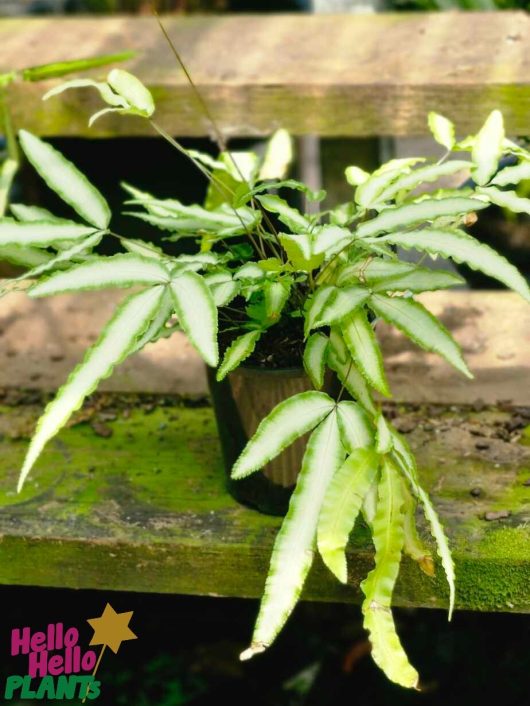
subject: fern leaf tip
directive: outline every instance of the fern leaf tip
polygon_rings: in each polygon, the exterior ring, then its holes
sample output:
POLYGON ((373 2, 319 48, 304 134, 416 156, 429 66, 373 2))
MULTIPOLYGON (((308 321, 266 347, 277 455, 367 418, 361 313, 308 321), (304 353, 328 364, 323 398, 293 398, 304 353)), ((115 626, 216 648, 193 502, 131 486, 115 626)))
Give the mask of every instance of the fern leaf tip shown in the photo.
POLYGON ((262 653, 266 650, 267 646, 262 643, 252 643, 251 646, 242 652, 239 657, 240 661, 247 661, 256 655, 262 653))

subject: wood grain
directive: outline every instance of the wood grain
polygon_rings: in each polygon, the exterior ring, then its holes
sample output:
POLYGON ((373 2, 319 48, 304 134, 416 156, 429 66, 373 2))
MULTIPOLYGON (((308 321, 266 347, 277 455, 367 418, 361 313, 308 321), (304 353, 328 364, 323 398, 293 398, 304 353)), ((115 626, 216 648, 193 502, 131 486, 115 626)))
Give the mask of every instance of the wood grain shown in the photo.
MULTIPOLYGON (((530 17, 522 12, 495 13, 437 13, 357 15, 236 15, 177 17, 166 18, 166 26, 225 135, 263 135, 282 125, 295 134, 319 133, 324 136, 425 135, 427 112, 434 109, 455 120, 461 132, 474 131, 494 107, 503 110, 511 134, 528 133, 530 110, 530 17)), ((127 65, 147 83, 157 97, 157 119, 172 133, 180 135, 207 135, 211 130, 155 22, 151 17, 66 18, 0 19, 0 67, 5 70, 46 62, 114 52, 127 48, 137 49, 139 55, 127 65)), ((10 104, 17 125, 45 135, 89 135, 97 136, 150 134, 152 128, 143 120, 109 116, 98 121, 89 133, 87 117, 101 106, 95 91, 70 92, 44 106, 39 99, 54 82, 44 84, 16 84, 10 88, 10 104)))

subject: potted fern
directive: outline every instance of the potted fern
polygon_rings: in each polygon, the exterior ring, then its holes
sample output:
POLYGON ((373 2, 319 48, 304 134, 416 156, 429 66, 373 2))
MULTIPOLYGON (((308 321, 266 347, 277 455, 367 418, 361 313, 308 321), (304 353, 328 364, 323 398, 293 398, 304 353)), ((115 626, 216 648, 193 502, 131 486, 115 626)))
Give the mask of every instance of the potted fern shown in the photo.
POLYGON ((446 148, 443 157, 434 163, 422 158, 390 161, 370 174, 352 166, 345 173, 353 192, 349 203, 309 216, 278 195, 278 189, 319 202, 324 194, 311 192, 304 184, 284 177, 290 142, 285 132, 275 134, 263 159, 253 154, 224 151, 216 158, 183 148, 153 120, 154 102, 148 90, 132 75, 115 68, 105 82, 73 81, 54 89, 47 98, 69 87, 92 86, 107 104, 91 121, 110 111, 138 115, 192 160, 210 182, 205 205, 186 205, 175 199, 160 199, 127 185, 129 213, 165 231, 168 241, 189 238, 197 245, 193 254, 170 256, 162 248, 112 231, 110 210, 102 194, 68 161, 49 144, 23 130, 18 134, 21 148, 40 176, 72 209, 73 220, 60 219, 34 206, 11 205, 12 217, 0 221, 0 253, 39 254, 39 264, 4 286, 6 291, 26 285, 31 298, 110 287, 131 290, 98 339, 42 414, 22 467, 18 488, 22 487, 43 448, 95 388, 123 359, 178 328, 185 332, 219 382, 230 380, 230 395, 247 425, 240 443, 245 446, 230 470, 234 483, 258 473, 298 440, 305 438, 285 466, 269 466, 269 476, 278 486, 296 484, 274 549, 252 644, 241 656, 245 660, 271 645, 298 600, 316 551, 339 581, 347 583, 346 544, 359 516, 372 531, 376 565, 362 584, 364 621, 373 646, 373 658, 391 680, 405 687, 417 687, 418 675, 401 646, 390 610, 402 553, 410 555, 429 576, 434 573, 434 561, 416 531, 415 510, 419 503, 428 521, 449 586, 449 616, 455 605, 455 579, 450 547, 408 445, 381 411, 380 399, 391 395, 374 329, 379 319, 391 323, 425 350, 436 352, 467 377, 472 376, 451 333, 413 296, 419 292, 446 288, 462 282, 457 276, 400 260, 397 248, 450 258, 494 277, 530 302, 529 284, 509 262, 463 230, 477 212, 495 203, 516 213, 530 213, 530 200, 519 197, 513 188, 530 177, 530 153, 505 137, 501 113, 493 111, 478 134, 457 143, 451 122, 433 113, 428 118, 435 140, 446 148), (468 189, 415 195, 415 188, 466 168, 475 180, 468 189), (109 257, 96 253, 102 238, 118 239, 123 252, 109 257), (250 394, 254 374, 269 367, 284 369, 269 378, 250 394), (500 158, 512 154, 517 163, 498 172, 500 158), (265 399, 263 410, 254 415, 253 403, 265 399), (451 158, 454 151, 470 154, 471 159, 451 158))

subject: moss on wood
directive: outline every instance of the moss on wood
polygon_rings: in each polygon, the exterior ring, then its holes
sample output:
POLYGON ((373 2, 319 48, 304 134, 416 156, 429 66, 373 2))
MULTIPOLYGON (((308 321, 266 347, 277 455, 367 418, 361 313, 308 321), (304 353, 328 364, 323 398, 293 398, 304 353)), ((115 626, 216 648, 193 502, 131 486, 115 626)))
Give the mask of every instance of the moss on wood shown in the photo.
MULTIPOLYGON (((106 403, 81 412, 80 422, 65 430, 49 445, 20 496, 15 494, 16 478, 40 404, 0 408, 0 479, 0 583, 13 584, 255 597, 261 593, 279 518, 264 516, 240 506, 227 494, 214 419, 209 407, 189 407, 177 400, 146 401, 138 397, 106 398, 106 403)), ((451 538, 457 569, 457 606, 475 610, 530 611, 530 528, 529 487, 523 484, 530 476, 530 452, 517 435, 506 437, 510 412, 457 410, 402 410, 397 421, 410 430, 409 437, 417 453, 422 474, 451 538), (509 517, 487 522, 486 513, 507 510, 509 517)), ((354 602, 359 599, 359 583, 371 566, 372 550, 367 528, 357 527, 349 547, 350 586, 341 587, 318 560, 304 595, 309 599, 354 602)), ((412 561, 404 559, 395 604, 410 606, 446 607, 447 591, 440 566, 434 581, 423 575, 412 561)))

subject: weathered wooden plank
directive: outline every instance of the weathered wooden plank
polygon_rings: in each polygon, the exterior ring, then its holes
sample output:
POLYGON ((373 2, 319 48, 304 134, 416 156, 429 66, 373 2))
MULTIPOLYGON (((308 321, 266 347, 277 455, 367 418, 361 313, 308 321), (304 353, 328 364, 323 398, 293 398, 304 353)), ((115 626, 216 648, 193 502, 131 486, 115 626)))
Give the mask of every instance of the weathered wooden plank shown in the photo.
MULTIPOLYGON (((426 133, 426 112, 436 109, 456 121, 463 132, 475 130, 490 110, 499 107, 506 116, 509 132, 527 134, 530 114, 530 17, 522 12, 498 13, 454 13, 380 14, 367 16, 295 15, 168 17, 166 26, 220 125, 227 135, 259 135, 282 125, 295 134, 318 133, 322 135, 413 135, 426 133)), ((54 18, 0 20, 0 67, 10 69, 32 64, 134 48, 140 53, 129 65, 151 86, 158 103, 158 119, 171 132, 182 135, 204 135, 211 131, 153 18, 54 18)), ((45 85, 19 84, 11 88, 11 104, 16 124, 45 135, 87 135, 87 116, 100 106, 95 92, 71 92, 43 107, 40 101, 45 85)), ((146 121, 109 116, 96 123, 90 135, 143 134, 151 131, 146 121)))
MULTIPOLYGON (((530 308, 518 295, 503 291, 455 291, 424 294, 421 299, 433 312, 439 315, 461 345, 475 379, 471 381, 462 376, 436 355, 426 354, 397 332, 382 324, 378 326, 395 401, 452 404, 472 403, 480 398, 489 405, 508 400, 515 405, 530 404, 530 308)), ((59 387, 101 329, 124 294, 118 292, 85 292, 78 296, 65 295, 51 299, 31 300, 23 293, 13 294, 3 299, 0 308, 0 386, 54 390, 59 387)), ((203 364, 184 336, 176 335, 151 346, 119 367, 111 378, 103 382, 102 389, 123 392, 146 392, 204 396, 207 390, 203 364)))
MULTIPOLYGON (((62 432, 47 448, 20 497, 15 494, 16 477, 31 429, 43 402, 9 395, 0 399, 0 583, 7 584, 254 597, 261 593, 278 520, 238 505, 227 495, 212 410, 179 406, 178 400, 106 396, 81 415, 84 422, 62 432)), ((408 434, 418 454, 423 482, 429 488, 448 531, 455 554, 458 581, 457 602, 459 608, 523 612, 530 611, 528 588, 530 577, 530 448, 521 444, 521 427, 530 422, 507 412, 458 410, 439 410, 400 411, 396 423, 408 434), (502 511, 510 513, 506 519, 486 522, 485 513, 502 511)), ((366 528, 358 527, 349 548, 350 585, 342 588, 318 561, 305 594, 305 598, 350 602, 359 599, 359 583, 371 565, 372 551, 366 528)), ((395 604, 410 606, 446 606, 447 594, 440 568, 434 581, 426 577, 407 558, 403 563, 395 604)))

